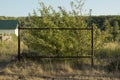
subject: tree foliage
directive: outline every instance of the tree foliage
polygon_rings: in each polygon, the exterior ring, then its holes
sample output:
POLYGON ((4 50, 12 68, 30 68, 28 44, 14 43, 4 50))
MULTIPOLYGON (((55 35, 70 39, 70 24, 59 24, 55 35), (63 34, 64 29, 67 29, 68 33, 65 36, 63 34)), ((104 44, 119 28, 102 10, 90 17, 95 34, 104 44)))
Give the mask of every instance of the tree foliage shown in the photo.
MULTIPOLYGON (((66 56, 75 55, 87 55, 87 52, 90 52, 91 46, 91 32, 89 31, 81 31, 75 30, 77 31, 71 30, 53 30, 49 29, 51 30, 45 30, 38 31, 40 30, 34 30, 28 31, 28 35, 26 32, 27 37, 24 37, 25 43, 32 49, 36 51, 41 55, 62 55, 66 56)), ((29 16, 30 18, 31 24, 33 28, 86 28, 87 26, 87 24, 84 19, 81 15, 81 12, 77 12, 82 9, 81 8, 83 4, 78 4, 78 6, 72 2, 72 9, 74 6, 75 10, 74 9, 71 11, 67 12, 64 8, 60 7, 59 6, 59 11, 55 11, 52 6, 45 6, 45 4, 41 2, 40 4, 40 8, 38 10, 40 15, 40 17, 36 11, 35 10, 33 14, 29 16)))

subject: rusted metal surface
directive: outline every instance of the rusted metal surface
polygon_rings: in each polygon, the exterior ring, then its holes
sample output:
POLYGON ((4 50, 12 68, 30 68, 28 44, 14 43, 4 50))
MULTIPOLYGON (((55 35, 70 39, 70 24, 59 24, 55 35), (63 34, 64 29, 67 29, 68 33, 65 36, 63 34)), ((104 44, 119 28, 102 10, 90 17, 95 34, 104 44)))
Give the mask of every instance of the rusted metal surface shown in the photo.
MULTIPOLYGON (((91 55, 86 55, 88 56, 38 56, 36 57, 35 55, 36 58, 91 58, 91 55)), ((30 58, 30 56, 27 56, 27 58, 30 58)), ((34 57, 34 56, 33 56, 33 57, 34 57)))
POLYGON ((93 29, 94 30, 92 25, 91 36, 91 57, 92 55, 91 60, 91 67, 94 67, 94 33, 93 29))
POLYGON ((20 62, 20 29, 18 27, 18 59, 20 62))
POLYGON ((20 28, 18 29, 25 30, 92 30, 92 28, 20 28))

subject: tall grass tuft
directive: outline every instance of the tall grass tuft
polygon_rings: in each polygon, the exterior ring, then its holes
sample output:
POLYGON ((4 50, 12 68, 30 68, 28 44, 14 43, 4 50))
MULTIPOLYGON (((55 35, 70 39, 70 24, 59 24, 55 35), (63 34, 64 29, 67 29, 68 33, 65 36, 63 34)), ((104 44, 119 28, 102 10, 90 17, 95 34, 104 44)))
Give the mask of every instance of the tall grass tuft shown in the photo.
POLYGON ((108 42, 110 43, 105 43, 102 48, 99 49, 97 53, 96 51, 96 56, 102 58, 107 58, 120 56, 120 43, 116 42, 108 42))
POLYGON ((104 44, 102 48, 99 50, 98 49, 98 53, 97 51, 95 55, 97 60, 96 63, 96 64, 100 63, 99 64, 98 66, 104 69, 104 70, 115 71, 120 71, 120 66, 119 68, 120 64, 120 43, 116 42, 111 42, 104 44))
MULTIPOLYGON (((17 35, 16 37, 13 33, 11 36, 12 36, 12 39, 10 39, 3 41, 1 39, 0 44, 0 55, 6 55, 4 56, 8 55, 10 56, 11 55, 17 55, 18 51, 18 42, 17 35)), ((26 48, 27 50, 27 47, 21 40, 21 52, 23 52, 26 48)))

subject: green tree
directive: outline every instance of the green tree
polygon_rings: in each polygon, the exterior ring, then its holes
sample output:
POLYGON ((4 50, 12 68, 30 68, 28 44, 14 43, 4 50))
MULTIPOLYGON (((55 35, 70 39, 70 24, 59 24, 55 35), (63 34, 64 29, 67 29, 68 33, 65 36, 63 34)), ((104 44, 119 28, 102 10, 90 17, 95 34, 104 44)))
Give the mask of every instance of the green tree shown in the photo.
POLYGON ((113 37, 114 41, 118 41, 119 37, 118 34, 119 36, 119 25, 118 21, 114 21, 113 30, 113 37))
POLYGON ((111 28, 109 27, 111 27, 109 22, 106 18, 103 24, 102 29, 103 30, 109 32, 111 28))
POLYGON ((103 33, 106 37, 105 40, 106 42, 111 41, 112 41, 112 36, 111 32, 112 34, 112 29, 110 23, 106 18, 105 21, 103 23, 102 29, 103 33))
MULTIPOLYGON (((63 56, 70 55, 86 55, 88 50, 89 53, 90 47, 91 41, 90 43, 91 36, 90 31, 76 31, 62 30, 64 31, 56 30, 50 30, 42 31, 44 30, 38 31, 31 30, 33 31, 28 31, 29 34, 28 35, 26 31, 26 33, 27 37, 23 39, 25 39, 25 43, 29 46, 34 50, 36 51, 41 55, 65 55, 63 56)), ((87 24, 81 14, 81 11, 80 11, 82 6, 81 5, 83 4, 79 3, 75 4, 71 7, 73 7, 76 9, 68 12, 64 9, 65 8, 59 7, 59 11, 55 11, 51 6, 46 7, 44 3, 41 2, 40 4, 40 8, 38 10, 40 13, 40 17, 34 10, 34 14, 30 15, 31 27, 48 28, 82 28, 86 28, 87 26, 87 24), (80 6, 75 6, 78 5, 80 6)))

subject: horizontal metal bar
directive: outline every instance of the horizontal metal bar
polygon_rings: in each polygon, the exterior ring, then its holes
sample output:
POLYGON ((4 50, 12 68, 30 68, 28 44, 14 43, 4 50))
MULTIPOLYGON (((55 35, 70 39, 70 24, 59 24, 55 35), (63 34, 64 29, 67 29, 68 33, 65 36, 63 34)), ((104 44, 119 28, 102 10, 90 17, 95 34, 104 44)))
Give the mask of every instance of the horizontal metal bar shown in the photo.
POLYGON ((20 28, 18 29, 25 30, 92 30, 92 28, 20 28))
POLYGON ((93 55, 89 55, 85 56, 25 56, 28 58, 34 57, 35 58, 91 58, 92 56, 93 55))

